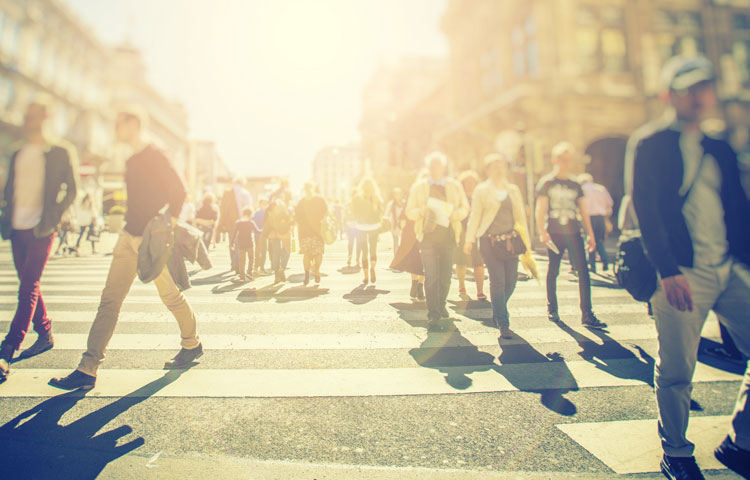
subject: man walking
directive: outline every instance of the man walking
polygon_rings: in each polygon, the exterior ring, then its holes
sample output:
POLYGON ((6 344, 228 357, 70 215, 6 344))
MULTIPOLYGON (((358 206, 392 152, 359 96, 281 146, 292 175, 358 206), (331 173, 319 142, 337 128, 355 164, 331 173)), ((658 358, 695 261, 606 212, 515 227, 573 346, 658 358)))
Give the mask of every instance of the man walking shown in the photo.
POLYGON ((571 144, 564 142, 555 146, 552 151, 553 171, 540 179, 537 190, 536 219, 541 241, 548 247, 549 264, 546 281, 548 305, 548 317, 550 321, 559 322, 558 305, 556 290, 556 283, 563 254, 567 249, 570 260, 578 275, 580 306, 582 314, 582 324, 588 328, 599 329, 606 328, 606 324, 597 319, 592 310, 590 279, 586 259, 586 251, 593 252, 596 245, 595 238, 584 200, 584 195, 581 185, 571 178, 574 151, 571 144), (582 225, 585 229, 588 237, 588 245, 585 249, 582 233, 582 225))
POLYGON ((462 220, 469 214, 469 204, 461 184, 447 176, 447 158, 442 152, 433 152, 426 157, 425 163, 430 175, 425 179, 417 181, 410 190, 404 215, 414 222, 415 235, 420 244, 420 253, 425 273, 425 293, 430 327, 439 330, 444 327, 438 322, 450 316, 446 308, 446 302, 451 282, 454 250, 459 242, 462 231, 462 220))
MULTIPOLYGON (((142 139, 143 116, 136 112, 121 112, 116 118, 116 136, 118 140, 131 146, 134 153, 126 163, 125 179, 127 192, 127 208, 124 227, 114 248, 112 261, 97 313, 89 333, 87 348, 76 370, 64 378, 53 378, 49 383, 53 386, 68 390, 94 388, 97 371, 104 359, 106 349, 116 326, 121 306, 136 276, 138 251, 146 225, 167 204, 173 225, 180 212, 186 195, 184 186, 179 176, 163 153, 142 139)), ((174 316, 180 329, 182 349, 173 359, 165 364, 165 368, 185 368, 202 355, 203 349, 196 332, 196 319, 191 307, 176 285, 166 266, 154 282, 161 299, 174 316)))
POLYGON ((73 149, 49 144, 42 132, 45 122, 49 116, 48 108, 42 101, 29 104, 25 117, 24 126, 26 140, 22 147, 12 155, 4 195, 0 225, 2 229, 2 238, 11 240, 14 264, 20 281, 17 308, 8 333, 0 346, 0 383, 8 376, 13 357, 23 341, 31 323, 38 336, 36 342, 22 354, 26 357, 37 355, 52 348, 54 344, 50 322, 41 294, 40 279, 49 256, 63 212, 67 210, 75 199, 77 190, 74 169, 73 149), (57 202, 63 191, 62 200, 57 202))
MULTIPOLYGON (((666 67, 664 77, 668 87, 667 98, 676 120, 641 139, 635 151, 633 187, 633 200, 647 254, 656 267, 660 280, 652 299, 660 354, 655 369, 655 388, 659 414, 658 429, 664 453, 661 465, 662 472, 670 479, 688 480, 704 478, 693 456, 694 446, 686 437, 690 407, 692 383, 701 331, 710 310, 714 310, 744 354, 750 354, 750 205, 740 183, 737 156, 727 142, 707 136, 700 127, 704 114, 715 106, 714 71, 709 61, 702 57, 672 59, 666 67)), ((718 460, 745 478, 750 478, 750 372, 746 371, 728 436, 714 453, 718 460)))

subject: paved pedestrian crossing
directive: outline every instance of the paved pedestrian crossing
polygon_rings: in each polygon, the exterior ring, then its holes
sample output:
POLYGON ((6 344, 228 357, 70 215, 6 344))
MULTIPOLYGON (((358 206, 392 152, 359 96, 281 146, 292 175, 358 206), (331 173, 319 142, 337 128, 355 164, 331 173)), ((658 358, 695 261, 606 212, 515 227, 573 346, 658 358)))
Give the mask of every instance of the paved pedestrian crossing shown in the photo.
MULTIPOLYGON (((448 304, 455 328, 444 332, 427 331, 425 304, 408 299, 409 277, 378 266, 378 283, 362 288, 360 273, 345 268, 345 245, 338 243, 328 249, 323 266, 324 277, 320 286, 302 286, 301 259, 292 254, 287 285, 272 285, 272 277, 261 277, 250 283, 240 283, 230 274, 224 247, 212 252, 214 269, 192 274, 193 287, 185 293, 196 313, 199 333, 206 352, 200 363, 151 396, 167 398, 235 398, 362 397, 428 395, 459 395, 494 392, 578 391, 651 385, 654 360, 655 330, 643 304, 634 303, 625 291, 612 287, 612 277, 595 277, 593 298, 596 314, 611 326, 604 333, 581 328, 577 282, 567 273, 558 282, 562 326, 546 321, 546 300, 543 284, 532 280, 519 282, 509 306, 515 339, 498 341, 489 303, 460 298, 455 279, 448 304), (282 356, 294 351, 309 362, 296 364, 282 356), (232 356, 253 359, 254 367, 230 360, 232 356)), ((88 328, 92 322, 111 259, 109 255, 51 258, 42 281, 42 295, 52 318, 56 349, 39 357, 14 363, 11 378, 0 387, 0 397, 56 397, 60 392, 46 385, 47 379, 70 372, 85 348, 88 328), (52 365, 46 359, 54 358, 63 363, 52 365)), ((180 346, 177 324, 162 304, 153 285, 142 285, 137 279, 126 301, 97 384, 90 397, 123 397, 164 376, 161 366, 180 346), (137 368, 128 367, 128 359, 139 359, 137 368), (154 360, 153 365, 144 365, 142 359, 154 360)), ((614 411, 612 421, 587 425, 573 421, 561 424, 559 429, 617 473, 654 472, 653 452, 659 449, 652 417, 619 424, 614 411), (623 464, 615 453, 626 431, 644 435, 650 450, 623 464)), ((0 329, 6 332, 15 306, 16 279, 6 244, 0 247, 0 329)), ((739 382, 740 375, 700 363, 695 376, 696 383, 739 382)), ((703 416, 700 425, 725 431, 727 418, 703 416)), ((705 335, 717 337, 717 325, 714 319, 707 324, 705 335)), ((31 345, 36 337, 31 331, 22 348, 31 345)), ((468 291, 474 296, 474 284, 468 283, 468 291)), ((391 258, 384 247, 380 257, 391 258)), ((643 402, 653 402, 651 394, 643 402)))

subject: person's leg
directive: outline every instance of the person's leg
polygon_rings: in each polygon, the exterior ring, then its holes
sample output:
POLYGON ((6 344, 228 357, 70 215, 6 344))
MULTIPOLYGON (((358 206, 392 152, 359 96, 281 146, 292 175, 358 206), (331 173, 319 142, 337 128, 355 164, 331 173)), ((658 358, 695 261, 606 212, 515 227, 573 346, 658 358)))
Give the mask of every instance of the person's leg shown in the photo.
POLYGON ((374 283, 376 280, 376 274, 375 270, 377 262, 377 250, 379 238, 379 231, 374 231, 376 232, 372 232, 368 235, 370 259, 370 273, 371 279, 374 283))
POLYGON ((556 281, 559 274, 560 266, 563 254, 565 250, 565 243, 561 236, 556 235, 552 235, 552 241, 558 249, 560 253, 556 253, 548 249, 548 255, 549 261, 546 279, 547 302, 548 308, 548 313, 557 315, 558 311, 558 304, 556 292, 556 281))
POLYGON ((565 238, 571 263, 578 272, 579 295, 580 301, 580 307, 582 314, 592 313, 591 289, 589 272, 586 263, 586 253, 582 236, 580 235, 567 235, 565 238))
POLYGON ((518 257, 515 257, 505 261, 505 273, 506 277, 505 282, 505 293, 506 303, 509 301, 515 289, 517 283, 518 277, 518 269, 519 261, 518 257))
POLYGON ((348 258, 347 265, 350 266, 354 249, 354 245, 355 239, 354 235, 350 232, 346 232, 347 240, 347 246, 348 258))
POLYGON ((440 286, 440 309, 444 316, 447 313, 446 306, 451 284, 453 269, 453 259, 455 244, 451 237, 451 239, 440 246, 440 251, 438 259, 439 264, 440 286))
POLYGON ((476 285, 477 291, 477 296, 483 295, 484 279, 485 273, 485 269, 484 265, 475 265, 473 269, 474 276, 474 280, 476 285))
POLYGON ((423 244, 420 249, 420 253, 424 270, 424 285, 426 301, 428 312, 428 319, 431 321, 436 321, 440 319, 442 315, 442 310, 440 306, 440 283, 438 259, 438 250, 435 246, 428 244, 423 244))
POLYGON ((658 356, 655 369, 655 387, 657 404, 659 415, 658 429, 664 453, 669 456, 682 457, 693 456, 694 446, 686 437, 692 388, 692 378, 697 360, 697 352, 702 328, 709 310, 716 300, 718 287, 715 274, 711 271, 694 270, 683 268, 683 274, 687 277, 693 297, 693 312, 681 312, 669 305, 663 289, 659 286, 651 300, 655 316, 658 344, 658 356))
POLYGON ((497 259, 492 248, 490 239, 485 238, 480 239, 480 253, 487 267, 490 279, 490 296, 493 312, 493 320, 498 328, 508 327, 509 325, 505 294, 506 289, 505 284, 506 275, 504 262, 497 259))
POLYGON ((367 232, 360 232, 357 239, 358 247, 358 264, 361 264, 362 268, 367 271, 369 267, 369 258, 370 254, 369 249, 370 248, 369 241, 369 236, 367 232))
POLYGON ((593 251, 588 254, 588 260, 589 266, 592 272, 596 272, 596 259, 600 238, 602 234, 601 230, 603 230, 603 217, 599 216, 591 216, 590 219, 594 236, 597 246, 597 250, 593 251))
POLYGON ((458 279, 458 287, 460 293, 465 293, 466 289, 465 284, 465 279, 467 271, 466 265, 462 265, 456 264, 455 268, 458 279))
MULTIPOLYGON (((714 309, 719 317, 725 324, 729 334, 739 351, 746 356, 750 356, 750 317, 748 313, 750 309, 750 270, 740 265, 736 264, 728 275, 725 289, 719 296, 714 309)), ((740 448, 744 450, 750 450, 750 368, 746 365, 744 378, 735 407, 730 434, 731 440, 740 448)))
POLYGON ((43 304, 39 305, 41 295, 40 280, 45 266, 50 254, 55 235, 39 239, 35 238, 31 229, 23 231, 14 231, 11 237, 13 257, 19 280, 18 301, 16 311, 5 339, 3 345, 12 347, 15 352, 20 346, 32 321, 37 315, 36 310, 41 306, 39 317, 40 326, 35 323, 35 329, 40 328, 49 331, 49 320, 46 315, 43 304))
POLYGON ((291 239, 292 238, 288 237, 281 240, 281 267, 282 271, 287 268, 291 252, 291 239))
POLYGON ((271 268, 274 273, 278 274, 280 265, 280 240, 273 238, 269 240, 269 251, 271 263, 271 268))
POLYGON ((247 254, 247 250, 243 249, 237 248, 238 256, 238 264, 236 272, 243 279, 245 275, 245 263, 246 263, 245 259, 247 254))
POLYGON ((105 357, 105 351, 114 331, 119 315, 121 306, 131 287, 137 273, 138 239, 123 231, 119 237, 112 254, 112 260, 96 316, 89 332, 86 351, 76 369, 90 376, 96 376, 98 369, 105 357))
POLYGON ((247 267, 245 271, 247 275, 252 275, 254 270, 255 252, 255 245, 251 244, 247 252, 247 263, 248 261, 247 267))
POLYGON ((166 266, 161 273, 154 281, 155 285, 163 303, 170 310, 177 322, 180 330, 181 338, 181 347, 187 349, 193 349, 199 346, 200 342, 197 333, 196 319, 190 304, 174 282, 166 266))
POLYGON ((75 248, 78 249, 80 246, 80 244, 85 233, 88 227, 86 226, 81 226, 80 229, 78 238, 76 242, 75 248))

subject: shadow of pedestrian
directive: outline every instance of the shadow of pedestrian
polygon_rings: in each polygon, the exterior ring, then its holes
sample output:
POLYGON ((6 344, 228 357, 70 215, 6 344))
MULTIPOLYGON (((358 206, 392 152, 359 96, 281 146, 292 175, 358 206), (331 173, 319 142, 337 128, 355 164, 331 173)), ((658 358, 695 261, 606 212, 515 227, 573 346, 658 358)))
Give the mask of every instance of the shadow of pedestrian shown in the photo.
POLYGON ((261 288, 247 288, 243 290, 238 294, 237 299, 239 301, 245 303, 261 302, 270 301, 283 286, 279 284, 274 284, 272 285, 267 285, 261 288))
POLYGON ((518 334, 514 332, 514 338, 505 345, 505 341, 500 341, 502 352, 498 359, 500 365, 496 370, 502 375, 515 387, 520 391, 540 394, 540 402, 548 409, 561 415, 570 416, 577 414, 576 404, 563 396, 567 393, 578 390, 577 382, 561 356, 557 353, 542 354, 518 334), (533 369, 529 367, 536 364, 545 364, 544 369, 533 369))
POLYGON ((340 268, 339 267, 338 272, 346 275, 358 274, 357 273, 361 272, 361 268, 357 266, 346 266, 344 267, 340 268))
POLYGON ((721 370, 739 375, 744 375, 747 366, 740 363, 735 363, 706 354, 705 351, 710 348, 715 348, 723 346, 723 344, 704 337, 701 337, 698 350, 698 361, 704 364, 721 370))
POLYGON ((490 302, 483 300, 469 300, 471 299, 458 301, 452 300, 448 301, 453 311, 470 319, 481 322, 484 325, 493 328, 498 328, 492 317, 492 307, 490 302))
POLYGON ((321 288, 317 286, 311 287, 297 286, 295 287, 291 287, 275 293, 273 296, 277 303, 288 303, 298 301, 306 301, 314 299, 329 293, 329 288, 321 288))
POLYGON ((223 272, 219 273, 206 277, 191 279, 191 284, 196 286, 199 285, 210 285, 222 283, 226 282, 237 273, 233 270, 223 272))
POLYGON ((467 390, 472 384, 471 373, 490 370, 496 368, 494 355, 481 351, 463 336, 456 328, 446 332, 430 332, 420 347, 410 350, 410 354, 421 367, 436 369, 445 375, 445 381, 456 390, 467 390))
POLYGON ((85 392, 73 391, 46 400, 8 422, 0 427, 0 467, 4 475, 11 474, 7 478, 19 478, 38 479, 44 478, 67 479, 95 479, 109 463, 145 444, 145 440, 141 437, 119 444, 125 436, 132 433, 132 428, 126 424, 101 433, 97 433, 124 412, 148 398, 178 379, 185 370, 173 370, 119 399, 66 425, 60 425, 61 417, 85 397, 85 392))
POLYGON ((556 322, 557 326, 576 341, 583 350, 577 354, 598 369, 618 378, 637 380, 653 387, 655 359, 637 345, 632 345, 638 351, 638 355, 609 336, 606 332, 598 330, 591 331, 602 341, 601 345, 562 322, 556 322), (638 364, 622 363, 621 360, 637 360, 638 364))
POLYGON ((377 289, 374 285, 366 286, 361 284, 348 293, 343 295, 343 298, 356 305, 362 305, 368 303, 373 300, 379 295, 391 293, 390 291, 377 289))

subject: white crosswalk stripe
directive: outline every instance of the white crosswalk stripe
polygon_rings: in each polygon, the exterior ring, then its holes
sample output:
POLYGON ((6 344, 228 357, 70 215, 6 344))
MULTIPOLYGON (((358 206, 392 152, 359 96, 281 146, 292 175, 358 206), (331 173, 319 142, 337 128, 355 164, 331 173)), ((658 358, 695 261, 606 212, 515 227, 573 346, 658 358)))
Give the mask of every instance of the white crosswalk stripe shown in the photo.
MULTIPOLYGON (((359 368, 337 368, 335 362, 327 368, 234 368, 197 366, 182 373, 179 379, 154 394, 158 397, 339 397, 464 394, 469 393, 559 390, 563 391, 649 385, 654 360, 633 346, 655 341, 655 329, 642 304, 635 303, 624 291, 614 288, 595 288, 592 294, 596 313, 611 325, 606 332, 593 332, 580 326, 577 283, 566 273, 559 280, 560 312, 567 325, 551 325, 546 319, 546 300, 543 282, 520 281, 510 303, 511 323, 516 338, 498 342, 496 329, 491 326, 492 311, 489 302, 461 301, 454 279, 449 304, 456 330, 428 333, 424 303, 414 303, 408 298, 409 276, 379 267, 377 285, 362 289, 359 273, 345 274, 337 270, 346 262, 341 243, 329 249, 323 270, 327 273, 319 287, 302 287, 298 256, 291 256, 289 284, 273 287, 271 277, 262 277, 248 284, 232 284, 224 248, 214 253, 217 265, 210 271, 193 275, 194 286, 185 294, 197 313, 199 334, 206 352, 201 360, 208 364, 213 352, 274 356, 274 352, 295 351, 337 355, 360 350, 366 358, 379 359, 383 351, 406 352, 412 364, 382 368, 364 364, 359 368), (567 348, 577 352, 590 348, 601 349, 601 355, 560 357, 556 351, 567 348), (486 352, 519 349, 527 356, 503 359, 486 352)), ((0 386, 0 397, 52 397, 61 392, 45 384, 50 377, 67 374, 86 345, 88 323, 92 323, 111 258, 100 255, 76 258, 59 258, 49 261, 42 282, 42 293, 55 330, 55 353, 74 363, 43 368, 28 360, 15 363, 10 380, 0 386)), ((107 350, 136 358, 146 352, 164 352, 164 361, 180 346, 176 323, 161 302, 153 285, 143 285, 137 279, 124 303, 119 325, 107 350)), ((166 374, 158 365, 138 368, 108 367, 106 360, 91 396, 121 397, 166 374)), ((614 465, 606 456, 606 440, 636 425, 605 422, 588 427, 564 425, 559 428, 614 469, 621 472, 652 471, 640 464, 614 465)), ((7 329, 16 299, 17 279, 8 261, 0 277, 0 328, 7 329)), ((700 363, 694 380, 699 383, 739 381, 739 376, 700 363)), ((611 277, 595 277, 594 284, 612 283, 611 277)), ((707 333, 716 335, 716 320, 708 322, 707 333)), ((31 331, 22 348, 28 347, 36 337, 31 331)), ((7 245, 2 247, 0 257, 8 259, 7 245)), ((470 293, 475 294, 473 282, 468 284, 470 293)), ((727 420, 716 416, 715 424, 727 420)), ((643 419, 653 427, 653 419, 643 419)))

